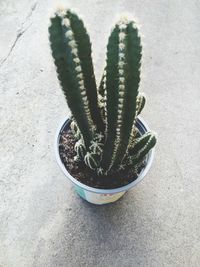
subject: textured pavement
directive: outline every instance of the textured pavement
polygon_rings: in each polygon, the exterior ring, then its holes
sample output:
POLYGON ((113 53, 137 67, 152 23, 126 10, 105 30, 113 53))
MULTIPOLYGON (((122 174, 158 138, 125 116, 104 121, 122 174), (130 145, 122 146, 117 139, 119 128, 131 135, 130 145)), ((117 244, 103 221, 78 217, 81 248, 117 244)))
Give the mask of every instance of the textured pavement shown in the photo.
POLYGON ((150 1, 126 0, 76 0, 66 1, 68 5, 81 13, 91 36, 96 74, 98 80, 104 65, 106 40, 117 13, 128 12, 136 15, 141 25, 141 31, 144 36, 143 78, 141 88, 149 97, 143 116, 153 130, 159 134, 155 160, 152 169, 144 181, 114 204, 100 207, 91 205, 83 201, 75 194, 56 164, 53 147, 55 132, 60 122, 69 112, 58 84, 49 48, 47 31, 49 10, 55 5, 55 1, 42 0, 37 2, 32 0, 0 0, 0 7, 0 140, 0 263, 0 267, 76 267, 83 266, 112 267, 163 267, 198 267, 200 263, 200 111, 200 1, 173 0, 169 1, 161 0, 150 1))

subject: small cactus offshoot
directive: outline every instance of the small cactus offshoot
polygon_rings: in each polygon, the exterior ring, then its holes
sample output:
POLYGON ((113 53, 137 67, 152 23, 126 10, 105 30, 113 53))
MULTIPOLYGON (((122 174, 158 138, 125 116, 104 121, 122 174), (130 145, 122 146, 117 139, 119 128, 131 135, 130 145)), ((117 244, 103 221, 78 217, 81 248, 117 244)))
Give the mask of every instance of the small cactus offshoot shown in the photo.
POLYGON ((154 133, 148 131, 145 135, 140 136, 135 125, 137 117, 141 112, 144 107, 146 100, 144 94, 139 94, 140 75, 142 51, 141 40, 136 23, 125 18, 123 18, 116 24, 111 33, 108 41, 106 63, 100 84, 97 88, 93 67, 91 45, 90 39, 83 22, 75 13, 69 10, 60 9, 50 18, 49 35, 50 44, 59 81, 72 114, 71 128, 75 138, 77 141, 74 148, 77 153, 76 160, 83 160, 87 166, 95 171, 99 175, 106 175, 110 172, 114 172, 125 168, 129 166, 136 168, 156 143, 156 138, 154 133))

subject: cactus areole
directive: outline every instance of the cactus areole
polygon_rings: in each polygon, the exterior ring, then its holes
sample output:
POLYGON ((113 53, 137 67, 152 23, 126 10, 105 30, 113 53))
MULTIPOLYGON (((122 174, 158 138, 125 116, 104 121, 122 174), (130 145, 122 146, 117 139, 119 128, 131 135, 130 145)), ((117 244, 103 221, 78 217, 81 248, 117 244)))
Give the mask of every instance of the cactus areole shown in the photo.
MULTIPOLYGON (((66 99, 68 106, 71 112, 71 120, 70 131, 73 135, 74 145, 72 148, 74 156, 74 164, 78 162, 95 175, 98 184, 101 180, 113 176, 122 170, 138 170, 150 151, 156 145, 156 138, 154 133, 148 131, 142 135, 136 126, 137 117, 141 112, 146 102, 144 94, 139 92, 142 50, 141 40, 136 23, 124 17, 119 20, 113 28, 109 37, 107 47, 106 62, 101 80, 98 87, 95 78, 92 60, 91 42, 83 22, 75 13, 69 10, 59 9, 55 13, 50 19, 49 34, 50 45, 56 69, 59 82, 66 99)), ((68 146, 68 140, 62 139, 62 145, 68 146)))

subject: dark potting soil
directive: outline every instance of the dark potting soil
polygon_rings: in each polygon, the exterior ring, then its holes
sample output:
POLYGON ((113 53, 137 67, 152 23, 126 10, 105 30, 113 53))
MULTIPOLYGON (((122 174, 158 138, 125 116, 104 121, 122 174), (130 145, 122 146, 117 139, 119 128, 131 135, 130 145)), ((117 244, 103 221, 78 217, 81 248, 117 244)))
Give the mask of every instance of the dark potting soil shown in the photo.
POLYGON ((102 176, 99 176, 92 170, 82 161, 78 162, 74 160, 76 153, 74 147, 76 141, 72 133, 71 129, 65 128, 61 133, 60 137, 59 152, 62 161, 65 167, 71 175, 75 178, 80 182, 91 187, 102 189, 112 189, 124 186, 128 184, 137 179, 138 175, 145 166, 145 162, 141 163, 140 167, 138 167, 137 171, 129 166, 126 169, 118 171, 117 172, 102 176))

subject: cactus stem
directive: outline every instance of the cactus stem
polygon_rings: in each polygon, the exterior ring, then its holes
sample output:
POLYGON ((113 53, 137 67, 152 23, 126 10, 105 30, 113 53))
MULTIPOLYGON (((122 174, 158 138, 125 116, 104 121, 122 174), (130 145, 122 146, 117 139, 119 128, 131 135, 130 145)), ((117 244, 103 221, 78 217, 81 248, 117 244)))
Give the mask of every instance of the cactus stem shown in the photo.
POLYGON ((119 69, 119 74, 122 75, 124 74, 124 70, 123 69, 119 69))
POLYGON ((119 79, 118 96, 119 94, 118 103, 118 107, 117 122, 116 135, 116 139, 114 144, 114 148, 112 157, 108 170, 110 170, 111 169, 114 162, 117 150, 117 147, 119 143, 120 139, 121 125, 122 113, 124 97, 125 85, 125 79, 122 75, 124 74, 125 58, 125 52, 124 54, 125 45, 125 41, 126 35, 124 31, 125 30, 127 26, 126 27, 127 20, 125 19, 121 19, 119 23, 119 30, 120 28, 119 37, 119 55, 118 53, 119 59, 118 65, 119 67, 118 71, 119 73, 119 79), (125 27, 123 26, 124 24, 125 26, 125 27))
POLYGON ((72 49, 75 48, 76 48, 76 44, 75 40, 71 40, 69 43, 69 45, 72 49))
POLYGON ((81 73, 80 72, 77 76, 78 78, 82 80, 83 78, 83 74, 81 73))
POLYGON ((125 85, 124 84, 120 84, 119 87, 120 90, 124 90, 125 89, 125 85))
POLYGON ((121 62, 120 60, 118 64, 121 69, 124 65, 125 64, 124 61, 121 60, 121 62))
POLYGON ((72 31, 67 31, 65 35, 65 36, 71 40, 72 40, 73 36, 73 35, 72 31))
POLYGON ((126 34, 124 32, 120 32, 119 35, 119 39, 120 41, 124 41, 126 34))
POLYGON ((78 73, 81 72, 81 66, 77 66, 75 69, 78 73))
POLYGON ((72 52, 73 55, 77 56, 78 55, 78 51, 77 48, 73 48, 71 52, 72 52))
POLYGON ((119 54, 119 58, 122 59, 124 59, 125 56, 124 53, 120 52, 119 54))
MULTIPOLYGON (((80 59, 78 57, 74 57, 73 61, 78 64, 80 64, 80 59)), ((82 75, 82 74, 81 73, 81 75, 82 75)), ((78 76, 77 75, 77 77, 78 77, 78 76)))
POLYGON ((125 44, 121 43, 119 45, 120 50, 123 50, 125 48, 125 44))
POLYGON ((79 83, 79 85, 83 86, 84 85, 84 81, 82 80, 81 80, 77 83, 79 83))
MULTIPOLYGON (((78 56, 78 53, 76 41, 74 39, 74 35, 71 29, 69 29, 66 34, 70 36, 70 40, 68 43, 71 48, 72 52, 73 56, 74 54, 73 60, 77 65, 75 68, 77 75, 76 75, 78 79, 81 79, 78 81, 79 87, 80 85, 81 94, 83 97, 83 105, 84 105, 87 116, 90 123, 90 124, 92 123, 91 116, 88 106, 88 100, 86 94, 86 90, 84 86, 84 84, 82 70, 80 63, 80 60, 78 56)), ((66 23, 68 26, 68 28, 70 28, 69 23, 69 19, 63 19, 63 23, 66 27, 66 23)))

